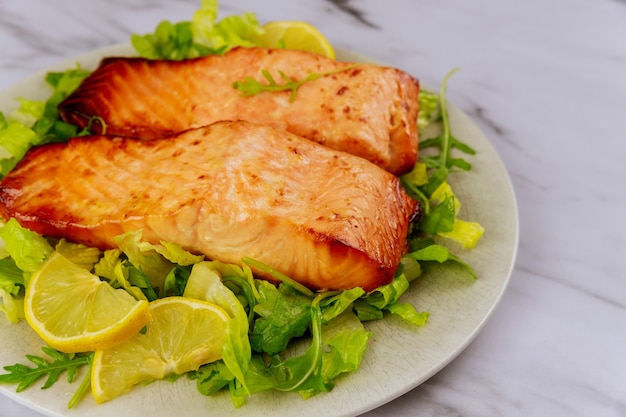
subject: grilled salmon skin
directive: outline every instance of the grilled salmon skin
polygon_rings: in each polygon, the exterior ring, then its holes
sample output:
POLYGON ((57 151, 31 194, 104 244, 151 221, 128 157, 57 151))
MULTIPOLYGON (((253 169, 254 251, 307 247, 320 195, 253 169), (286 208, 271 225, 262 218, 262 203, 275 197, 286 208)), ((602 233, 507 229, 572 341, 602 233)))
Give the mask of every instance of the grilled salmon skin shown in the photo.
POLYGON ((115 236, 129 231, 142 230, 144 240, 154 243, 165 241, 179 244, 188 250, 224 262, 241 264, 242 257, 253 257, 312 289, 346 289, 359 286, 368 291, 391 281, 404 250, 409 222, 419 209, 418 203, 405 193, 398 178, 361 158, 330 149, 279 129, 243 121, 222 121, 211 125, 182 132, 169 138, 141 141, 125 137, 92 136, 71 139, 68 143, 54 143, 33 148, 0 183, 0 211, 5 219, 13 217, 23 226, 43 235, 66 239, 103 249, 116 247, 115 236))
MULTIPOLYGON (((309 52, 293 50, 239 47, 224 54, 180 61, 154 60, 139 58, 105 58, 100 65, 59 107, 60 117, 66 121, 85 128, 96 115, 105 125, 107 134, 152 139, 222 120, 245 120, 277 127, 332 148, 362 157, 397 175, 410 171, 416 162, 418 143, 416 122, 417 118, 419 84, 413 77, 398 69, 373 65, 338 62, 309 52), (266 69, 279 84, 285 83, 279 71, 294 80, 303 80, 309 75, 335 71, 350 68, 304 83, 298 90, 294 100, 290 101, 291 91, 266 92, 244 97, 241 92, 233 87, 233 83, 250 77, 264 84, 269 82, 261 73, 266 69)), ((102 133, 101 124, 93 123, 96 133, 102 133)))

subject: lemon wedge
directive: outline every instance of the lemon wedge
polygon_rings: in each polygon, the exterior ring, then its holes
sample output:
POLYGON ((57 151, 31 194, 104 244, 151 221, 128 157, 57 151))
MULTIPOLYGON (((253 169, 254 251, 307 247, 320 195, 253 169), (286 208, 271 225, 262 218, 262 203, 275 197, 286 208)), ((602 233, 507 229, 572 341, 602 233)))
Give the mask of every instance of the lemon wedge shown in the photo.
POLYGON ((91 351, 111 347, 129 338, 143 328, 150 319, 149 304, 145 301, 138 301, 123 290, 115 289, 85 269, 73 263, 58 252, 53 252, 39 269, 33 274, 27 287, 24 302, 25 317, 30 325, 41 338, 51 347, 66 353, 91 351))
POLYGON ((262 46, 269 47, 281 47, 289 49, 303 50, 320 54, 329 58, 334 59, 335 55, 334 49, 321 32, 312 25, 303 21, 275 21, 267 23, 263 27, 265 31, 259 40, 262 46))
POLYGON ((202 365, 221 359, 221 352, 226 339, 226 333, 229 317, 223 309, 213 303, 182 297, 169 297, 150 302, 151 319, 144 333, 139 333, 121 344, 109 349, 95 351, 91 379, 93 397, 99 404, 122 395, 141 382, 162 379, 171 374, 178 374, 197 369, 202 365))

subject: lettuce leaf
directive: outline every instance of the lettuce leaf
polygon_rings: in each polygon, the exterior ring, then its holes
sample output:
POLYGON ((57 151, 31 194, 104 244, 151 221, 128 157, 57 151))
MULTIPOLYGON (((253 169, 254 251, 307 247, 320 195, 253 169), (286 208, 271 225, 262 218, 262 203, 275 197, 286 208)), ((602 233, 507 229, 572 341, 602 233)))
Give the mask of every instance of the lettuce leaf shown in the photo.
POLYGON ((8 118, 0 111, 0 177, 5 176, 23 157, 30 148, 35 145, 51 142, 65 141, 69 138, 79 134, 77 127, 59 120, 57 107, 60 102, 73 92, 90 72, 77 67, 63 72, 52 72, 47 74, 46 81, 52 89, 52 93, 47 101, 37 101, 20 98, 20 107, 8 118))
POLYGON ((84 245, 70 242, 62 238, 55 246, 55 250, 60 253, 69 260, 74 263, 89 271, 93 270, 95 265, 99 262, 102 253, 98 248, 90 247, 84 245))
POLYGON ((254 13, 243 13, 239 15, 230 15, 217 22, 218 8, 218 0, 202 0, 200 9, 194 13, 192 24, 192 30, 195 41, 215 52, 222 53, 236 46, 246 46, 246 47, 259 45, 258 37, 264 32, 263 28, 260 26, 254 13))
POLYGON ((14 168, 32 146, 40 142, 40 137, 30 128, 16 121, 8 121, 0 111, 0 176, 5 176, 10 170, 14 168))
POLYGON ((150 59, 162 59, 179 60, 214 54, 222 54, 235 46, 250 46, 259 45, 258 36, 263 33, 263 29, 259 24, 254 13, 244 13, 240 15, 231 15, 217 22, 218 8, 218 0, 203 0, 199 9, 195 12, 191 21, 183 21, 174 24, 166 20, 160 22, 153 33, 141 35, 137 34, 131 35, 131 44, 140 56, 150 59))
POLYGON ((232 374, 242 385, 243 389, 247 392, 247 388, 245 378, 251 358, 251 349, 248 334, 249 326, 248 317, 242 305, 233 292, 228 289, 221 281, 221 276, 215 268, 216 264, 204 261, 194 265, 188 280, 189 289, 185 291, 183 295, 202 299, 217 304, 227 312, 231 318, 227 328, 226 337, 226 342, 222 350, 222 359, 232 374), (202 295, 198 294, 200 286, 204 288, 202 295), (190 294, 193 288, 194 293, 190 294))
POLYGON ((15 323, 24 317, 22 291, 27 285, 31 275, 47 258, 54 250, 46 239, 20 225, 13 217, 0 230, 0 237, 4 244, 4 248, 10 257, 0 259, 0 309, 11 323, 15 323))
POLYGON ((0 287, 0 311, 2 311, 10 322, 14 324, 18 322, 24 318, 24 305, 23 298, 14 296, 0 287))
MULTIPOLYGON (((340 315, 323 328, 322 337, 325 348, 322 359, 322 375, 325 382, 329 384, 342 374, 356 371, 360 366, 370 338, 372 333, 365 330, 364 326, 352 311, 346 310, 340 315)), ((306 394, 314 394, 312 391, 306 394)))
POLYGON ((19 269, 23 271, 27 279, 38 267, 42 265, 47 258, 54 250, 53 248, 45 238, 21 226, 15 219, 11 218, 0 230, 0 238, 4 241, 5 249, 9 254, 19 269))
POLYGON ((8 256, 4 258, 0 259, 0 289, 2 289, 12 296, 17 296, 22 288, 24 287, 24 280, 23 271, 18 268, 14 260, 8 256))
POLYGON ((152 287, 156 288, 157 293, 163 293, 165 290, 165 281, 170 272, 175 267, 174 263, 168 260, 157 250, 157 246, 141 240, 143 231, 139 230, 134 232, 128 232, 118 236, 115 239, 120 249, 125 255, 133 266, 142 272, 146 276, 152 287))
POLYGON ((418 117, 417 121, 418 129, 421 133, 423 129, 434 121, 438 115, 439 107, 439 96, 435 93, 423 89, 419 92, 418 101, 418 117))

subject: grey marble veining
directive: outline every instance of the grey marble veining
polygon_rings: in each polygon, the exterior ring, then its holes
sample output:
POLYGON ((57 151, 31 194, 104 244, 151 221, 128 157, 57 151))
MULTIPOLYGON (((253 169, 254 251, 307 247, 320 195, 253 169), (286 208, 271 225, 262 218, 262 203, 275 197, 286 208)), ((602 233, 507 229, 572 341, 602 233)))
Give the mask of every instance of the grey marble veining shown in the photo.
MULTIPOLYGON (((307 20, 315 24, 335 45, 368 55, 412 73, 426 85, 436 87, 451 68, 461 69, 450 81, 449 98, 471 116, 492 142, 510 173, 518 200, 521 228, 519 252, 509 288, 483 331, 457 359, 422 385, 399 398, 365 415, 370 416, 608 416, 626 416, 626 163, 626 2, 613 0, 562 0, 540 1, 452 0, 447 2, 400 0, 316 0, 307 2, 234 0, 221 2, 222 15, 254 10, 260 20, 307 20)), ((129 34, 151 32, 160 20, 187 21, 200 2, 193 0, 86 0, 24 0, 0 1, 0 90, 53 63, 101 47, 128 40, 129 34)), ((0 417, 41 415, 0 396, 0 417)))

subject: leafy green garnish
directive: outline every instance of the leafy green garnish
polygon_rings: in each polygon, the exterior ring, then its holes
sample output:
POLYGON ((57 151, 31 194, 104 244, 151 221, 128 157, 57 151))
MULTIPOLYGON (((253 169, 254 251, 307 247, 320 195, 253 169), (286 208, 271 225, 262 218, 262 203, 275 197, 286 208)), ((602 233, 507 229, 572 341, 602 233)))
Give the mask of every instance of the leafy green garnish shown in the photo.
POLYGON ((50 142, 65 141, 69 138, 80 134, 76 126, 60 121, 58 115, 57 105, 73 91, 90 72, 77 67, 63 72, 51 72, 46 75, 46 81, 52 89, 52 93, 47 101, 20 100, 21 106, 8 118, 0 111, 0 177, 5 176, 23 157, 32 146, 50 142))
POLYGON ((284 84, 278 84, 272 75, 265 69, 261 71, 262 75, 268 82, 268 84, 261 83, 248 75, 243 81, 237 81, 232 84, 233 88, 242 92, 242 96, 252 96, 264 92, 268 92, 272 93, 284 91, 291 91, 289 101, 293 102, 296 97, 298 89, 304 84, 308 82, 314 81, 322 77, 350 70, 359 64, 355 64, 331 71, 319 73, 309 73, 305 78, 298 80, 294 80, 288 76, 281 70, 276 70, 284 82, 284 84))
MULTIPOLYGON (((0 287, 0 310, 6 317, 9 322, 14 324, 19 322, 20 320, 24 318, 24 306, 23 297, 18 296, 13 294, 11 288, 7 291, 4 287, 0 287)), ((17 288, 20 289, 19 285, 17 288)))
MULTIPOLYGON (((239 381, 245 391, 249 392, 245 379, 251 356, 251 348, 249 338, 249 324, 248 317, 242 305, 235 295, 221 280, 221 274, 219 271, 220 263, 206 262, 195 264, 192 270, 192 274, 198 274, 206 281, 210 282, 207 293, 205 295, 205 299, 218 305, 224 309, 229 315, 231 319, 227 329, 226 338, 227 340, 222 350, 222 359, 238 382, 239 381)), ((241 274, 245 276, 246 272, 242 270, 241 274)))
POLYGON ((439 236, 452 239, 467 248, 473 248, 482 236, 484 229, 478 223, 464 221, 457 218, 460 204, 447 181, 449 174, 457 170, 464 171, 472 170, 471 164, 462 158, 452 156, 452 149, 471 155, 475 154, 475 150, 455 137, 451 131, 446 98, 446 90, 449 79, 457 70, 452 70, 445 76, 440 88, 438 95, 425 91, 420 92, 418 123, 421 120, 420 135, 430 122, 440 118, 442 133, 434 137, 425 139, 420 142, 420 160, 411 172, 401 177, 401 181, 410 195, 421 202, 423 215, 419 222, 414 227, 413 234, 423 236, 439 236), (439 150, 434 154, 423 151, 428 150, 439 150))
POLYGON ((310 310, 311 300, 306 296, 299 293, 291 287, 283 284, 277 288, 272 284, 264 282, 258 282, 260 298, 254 308, 254 312, 259 316, 256 320, 250 338, 251 347, 255 351, 270 354, 276 354, 285 350, 289 342, 293 338, 302 336, 307 329, 310 322, 310 310))
POLYGON ((217 22, 218 8, 218 0, 202 0, 200 8, 194 13, 192 21, 183 21, 174 24, 166 20, 159 23, 154 33, 142 35, 135 34, 131 35, 131 44, 140 56, 150 59, 162 59, 179 60, 215 54, 221 54, 237 46, 254 46, 259 44, 258 37, 263 33, 263 29, 259 24, 254 13, 244 13, 240 15, 230 15, 217 22))
MULTIPOLYGON (((433 241, 429 239, 422 239, 428 242, 421 248, 410 252, 407 256, 423 263, 435 262, 440 264, 450 262, 461 266, 469 275, 475 279, 478 278, 470 265, 463 261, 455 255, 451 253, 447 247, 433 243, 433 241)), ((412 244, 423 244, 423 242, 419 242, 413 241, 412 244)))
POLYGON ((85 245, 69 242, 62 238, 55 246, 55 250, 63 255, 67 259, 76 264, 89 271, 93 270, 95 264, 99 262, 102 252, 98 249, 94 247, 89 247, 85 245))
POLYGON ((54 249, 44 237, 21 226, 15 219, 11 218, 0 230, 0 238, 4 241, 5 249, 9 254, 17 266, 24 272, 25 278, 28 278, 45 260, 52 253, 54 249))
POLYGON ((6 175, 23 157, 29 149, 40 141, 39 137, 33 130, 19 122, 7 120, 0 111, 0 176, 6 175))
MULTIPOLYGON (((67 354, 48 347, 42 347, 43 352, 49 356, 52 360, 50 361, 41 356, 31 355, 26 355, 27 359, 35 365, 31 366, 21 364, 17 364, 3 367, 8 373, 0 375, 0 383, 7 383, 18 384, 16 391, 20 392, 29 387, 42 378, 46 378, 44 383, 42 389, 50 388, 59 378, 65 371, 67 374, 67 381, 72 384, 79 369, 85 366, 90 366, 93 354, 89 353, 67 354)), ((72 398, 68 404, 68 409, 77 403, 80 398, 87 390, 89 373, 87 373, 87 383, 83 383, 77 392, 72 398)))
POLYGON ((17 296, 22 288, 24 287, 24 273, 16 264, 14 260, 10 257, 7 257, 0 259, 0 289, 2 289, 12 296, 17 296))
MULTIPOLYGON (((435 120, 438 113, 439 105, 439 96, 435 93, 422 89, 419 93, 419 109, 417 123, 418 131, 422 131, 435 120)), ((420 144, 420 148, 424 148, 423 141, 420 144)))

